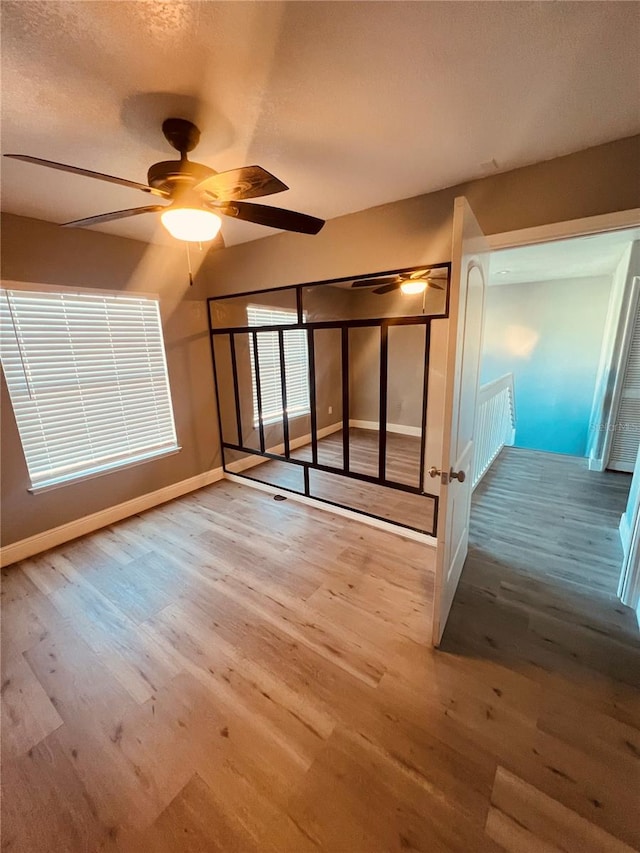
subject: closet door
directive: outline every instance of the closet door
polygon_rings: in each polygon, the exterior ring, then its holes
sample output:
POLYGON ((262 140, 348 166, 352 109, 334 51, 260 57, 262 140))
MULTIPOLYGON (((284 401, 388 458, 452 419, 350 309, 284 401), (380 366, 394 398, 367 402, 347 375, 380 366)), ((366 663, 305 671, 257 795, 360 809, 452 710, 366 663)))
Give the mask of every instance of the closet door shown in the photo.
POLYGON ((640 304, 638 303, 637 292, 640 280, 634 281, 635 315, 630 326, 629 342, 627 348, 627 356, 616 409, 607 468, 614 470, 628 472, 633 472, 640 443, 640 304))

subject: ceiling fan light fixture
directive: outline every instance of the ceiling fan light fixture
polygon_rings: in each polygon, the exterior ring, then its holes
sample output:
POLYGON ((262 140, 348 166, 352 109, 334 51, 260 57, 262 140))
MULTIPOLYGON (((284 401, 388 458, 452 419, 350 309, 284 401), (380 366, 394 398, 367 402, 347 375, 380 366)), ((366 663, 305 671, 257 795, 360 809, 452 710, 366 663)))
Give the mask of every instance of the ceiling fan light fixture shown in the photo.
POLYGON ((428 281, 417 279, 406 281, 401 283, 400 288, 403 293, 407 295, 413 295, 423 293, 428 285, 428 281))
POLYGON ((217 214, 200 208, 190 207, 172 207, 161 213, 161 221, 169 233, 176 239, 189 242, 206 242, 214 239, 220 231, 222 220, 217 214))

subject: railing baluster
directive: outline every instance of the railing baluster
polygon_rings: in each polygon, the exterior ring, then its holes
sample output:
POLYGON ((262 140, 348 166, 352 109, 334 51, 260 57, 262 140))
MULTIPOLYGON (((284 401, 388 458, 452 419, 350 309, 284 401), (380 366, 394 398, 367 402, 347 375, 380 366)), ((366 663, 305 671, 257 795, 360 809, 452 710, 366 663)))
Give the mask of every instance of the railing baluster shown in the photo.
POLYGON ((473 471, 473 488, 475 488, 504 446, 510 442, 515 426, 515 408, 513 394, 513 378, 511 373, 479 388, 477 414, 476 418, 475 453, 473 471))

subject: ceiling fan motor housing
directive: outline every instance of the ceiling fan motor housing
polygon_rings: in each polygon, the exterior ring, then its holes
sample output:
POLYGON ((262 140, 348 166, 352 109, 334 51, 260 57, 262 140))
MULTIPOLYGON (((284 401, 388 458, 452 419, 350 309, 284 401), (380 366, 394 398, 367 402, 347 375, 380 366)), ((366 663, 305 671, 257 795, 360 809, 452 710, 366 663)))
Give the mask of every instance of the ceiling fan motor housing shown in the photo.
POLYGON ((167 190, 172 196, 182 189, 186 189, 216 174, 216 171, 204 165, 183 159, 172 161, 163 161, 153 164, 149 169, 147 175, 148 184, 155 188, 167 190))

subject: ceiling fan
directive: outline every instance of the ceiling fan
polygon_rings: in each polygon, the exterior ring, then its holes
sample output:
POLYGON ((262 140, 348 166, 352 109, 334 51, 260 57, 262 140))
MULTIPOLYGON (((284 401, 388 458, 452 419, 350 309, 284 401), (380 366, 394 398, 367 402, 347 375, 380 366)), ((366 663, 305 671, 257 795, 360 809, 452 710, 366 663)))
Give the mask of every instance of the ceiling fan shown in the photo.
POLYGON ((446 269, 434 271, 430 269, 424 269, 418 271, 355 281, 351 284, 352 288, 367 287, 373 287, 379 285, 372 293, 380 295, 399 289, 406 295, 423 293, 428 287, 433 289, 444 290, 447 277, 446 269))
MULTIPOLYGON (((180 159, 155 163, 148 169, 147 184, 137 182, 22 154, 6 154, 7 157, 137 189, 170 202, 170 204, 156 204, 112 212, 64 223, 61 227, 81 227, 99 224, 148 213, 161 213, 161 221, 170 234, 178 239, 190 242, 205 242, 218 236, 222 222, 220 215, 231 217, 278 229, 308 234, 317 234, 324 225, 324 220, 297 212, 260 204, 247 204, 244 200, 278 193, 289 189, 285 184, 262 167, 255 165, 218 173, 210 167, 188 160, 187 153, 195 148, 200 138, 200 131, 191 121, 179 118, 168 118, 163 122, 162 131, 169 144, 180 153, 180 159)), ((218 241, 224 245, 220 234, 218 241)))

